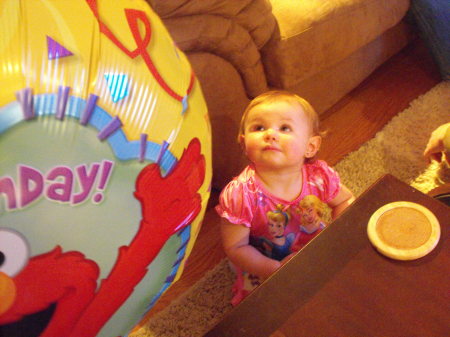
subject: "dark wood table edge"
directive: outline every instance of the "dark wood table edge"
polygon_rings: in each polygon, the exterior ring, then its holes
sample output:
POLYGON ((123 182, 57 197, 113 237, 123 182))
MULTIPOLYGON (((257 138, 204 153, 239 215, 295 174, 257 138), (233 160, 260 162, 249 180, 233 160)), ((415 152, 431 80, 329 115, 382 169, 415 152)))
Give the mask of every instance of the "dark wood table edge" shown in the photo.
MULTIPOLYGON (((268 285, 268 281, 278 277, 278 273, 275 273, 251 294, 238 306, 229 311, 225 316, 218 324, 205 335, 205 337, 224 337, 231 336, 236 337, 240 336, 251 337, 253 336, 258 337, 269 336, 281 326, 280 320, 280 316, 274 315, 273 312, 269 315, 264 315, 258 318, 248 321, 242 313, 245 312, 251 313, 256 304, 261 304, 267 296, 274 296, 274 289, 268 285), (259 326, 255 326, 258 322, 259 326)), ((385 174, 368 187, 355 201, 353 207, 366 202, 366 198, 370 197, 373 189, 380 184, 392 182, 393 186, 402 186, 403 189, 408 189, 412 192, 410 200, 399 200, 395 197, 387 201, 380 201, 377 205, 375 202, 371 210, 372 214, 377 209, 388 202, 399 201, 409 201, 416 202, 419 200, 427 200, 425 207, 429 207, 431 203, 436 207, 449 207, 442 203, 423 193, 396 178, 390 174, 385 174), (417 194, 415 198, 413 194, 417 194)), ((320 235, 317 238, 302 250, 302 256, 298 255, 294 257, 295 260, 312 258, 312 250, 317 249, 321 245, 320 235)), ((349 212, 346 211, 329 226, 333 226, 337 223, 343 224, 351 222, 347 219, 349 212)), ((327 282, 327 278, 323 278, 320 283, 308 285, 311 291, 310 298, 323 284, 327 282)), ((337 264, 329 266, 330 270, 329 275, 330 277, 345 265, 345 260, 343 257, 343 264, 337 264)), ((354 246, 352 250, 341 253, 350 259, 351 254, 356 254, 364 246, 354 246)), ((287 270, 293 266, 291 261, 282 267, 287 270)), ((307 293, 302 302, 307 300, 308 294, 307 293)), ((321 235, 327 235, 326 229, 321 235)), ((297 306, 302 304, 297 302, 297 306)), ((362 230, 366 231, 366 227, 362 230)))

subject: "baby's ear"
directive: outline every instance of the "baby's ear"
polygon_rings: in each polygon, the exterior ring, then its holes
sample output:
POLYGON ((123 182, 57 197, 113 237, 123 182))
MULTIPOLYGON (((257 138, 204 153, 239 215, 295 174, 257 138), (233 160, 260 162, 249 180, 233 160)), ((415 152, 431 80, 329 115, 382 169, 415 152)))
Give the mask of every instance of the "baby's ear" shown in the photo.
POLYGON ((242 134, 241 133, 238 137, 238 142, 243 150, 245 150, 245 136, 242 134))
POLYGON ((316 155, 319 150, 321 145, 322 137, 320 136, 313 136, 309 138, 308 144, 306 154, 305 153, 306 158, 312 158, 316 155))

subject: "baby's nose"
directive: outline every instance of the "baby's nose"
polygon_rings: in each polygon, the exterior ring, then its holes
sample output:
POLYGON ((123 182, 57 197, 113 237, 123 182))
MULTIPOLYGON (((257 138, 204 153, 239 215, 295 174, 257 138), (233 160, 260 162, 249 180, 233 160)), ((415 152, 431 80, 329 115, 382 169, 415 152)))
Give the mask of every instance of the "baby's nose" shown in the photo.
POLYGON ((278 138, 278 133, 276 132, 277 131, 271 128, 269 128, 266 130, 265 137, 268 140, 277 140, 278 138))

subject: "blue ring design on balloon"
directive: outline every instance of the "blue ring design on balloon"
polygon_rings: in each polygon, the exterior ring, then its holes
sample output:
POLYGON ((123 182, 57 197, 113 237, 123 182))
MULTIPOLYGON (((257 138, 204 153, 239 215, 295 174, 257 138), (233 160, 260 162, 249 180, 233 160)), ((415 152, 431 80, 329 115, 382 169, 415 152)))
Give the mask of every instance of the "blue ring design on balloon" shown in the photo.
POLYGON ((174 262, 171 273, 167 277, 164 284, 159 291, 152 300, 148 306, 145 311, 144 317, 148 311, 154 306, 157 301, 161 296, 169 287, 175 279, 178 270, 182 261, 185 257, 186 252, 188 243, 190 239, 190 225, 178 232, 178 235, 181 239, 181 244, 178 250, 178 259, 174 262))
MULTIPOLYGON (((23 122, 30 121, 39 116, 45 116, 56 115, 57 109, 57 94, 42 94, 33 96, 34 115, 30 118, 24 115, 20 102, 14 101, 0 108, 0 135, 17 124, 23 122)), ((104 140, 109 143, 115 156, 121 160, 131 160, 135 159, 139 160, 142 156, 141 152, 142 148, 141 140, 133 141, 128 141, 123 131, 120 128, 104 140)), ((145 147, 145 159, 156 163, 162 168, 166 176, 175 166, 178 161, 168 148, 168 143, 158 144, 153 142, 147 141, 145 147)), ((172 267, 171 273, 167 277, 161 288, 151 301, 146 312, 150 309, 173 282, 179 269, 181 263, 185 257, 188 243, 190 239, 190 235, 191 225, 188 225, 177 233, 181 241, 177 253, 177 258, 172 267)), ((85 125, 90 125, 99 131, 103 130, 114 118, 103 109, 95 105, 90 116, 85 125)), ((87 103, 87 101, 81 98, 69 95, 64 116, 80 119, 87 103)))
MULTIPOLYGON (((127 160, 140 159, 141 140, 128 141, 123 131, 119 129, 105 139, 110 145, 114 154, 118 159, 126 161, 127 160)), ((167 141, 160 144, 147 140, 144 158, 159 165, 166 174, 176 165, 177 161, 176 157, 167 148, 167 141), (158 158, 161 153, 163 158, 158 158)), ((33 119, 25 119, 22 112, 19 102, 13 102, 0 108, 0 133, 20 122, 33 119)), ((56 108, 57 94, 42 94, 34 96, 34 118, 41 116, 56 115, 56 108)), ((96 105, 87 123, 99 131, 103 130, 114 118, 103 109, 96 105)), ((65 117, 71 117, 79 119, 87 103, 84 99, 78 97, 70 96, 67 102, 65 117)))

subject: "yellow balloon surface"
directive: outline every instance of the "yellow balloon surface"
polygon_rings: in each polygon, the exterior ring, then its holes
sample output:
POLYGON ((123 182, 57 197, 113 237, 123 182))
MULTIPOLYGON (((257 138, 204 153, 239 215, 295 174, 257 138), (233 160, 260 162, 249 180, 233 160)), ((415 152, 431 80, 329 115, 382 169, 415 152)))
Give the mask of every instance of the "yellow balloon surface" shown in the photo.
POLYGON ((179 278, 198 234, 209 197, 211 176, 211 133, 207 108, 198 82, 186 57, 175 45, 160 19, 144 0, 0 0, 0 79, 2 86, 0 95, 0 336, 16 336, 18 332, 29 331, 29 336, 119 336, 129 332, 168 287, 179 278))

